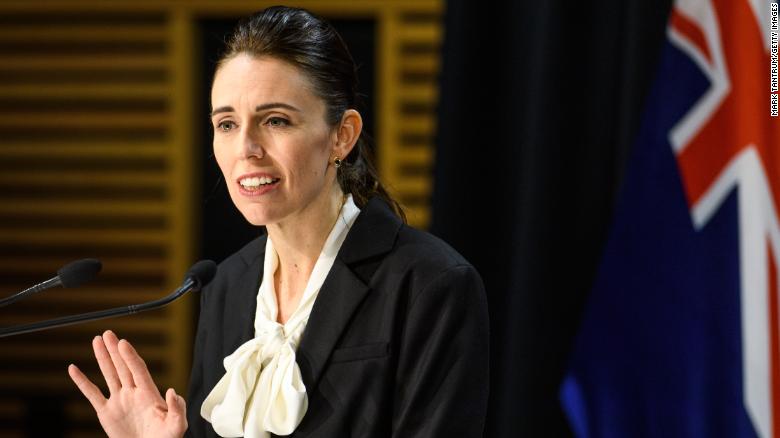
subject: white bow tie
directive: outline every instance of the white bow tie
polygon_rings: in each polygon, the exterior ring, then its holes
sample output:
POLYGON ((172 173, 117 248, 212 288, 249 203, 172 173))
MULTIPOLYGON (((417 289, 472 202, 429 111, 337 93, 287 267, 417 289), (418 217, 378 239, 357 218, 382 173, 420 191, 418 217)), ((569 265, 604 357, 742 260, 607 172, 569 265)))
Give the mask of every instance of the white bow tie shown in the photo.
POLYGON ((256 337, 240 346, 234 353, 224 359, 226 373, 209 395, 202 405, 201 414, 211 421, 215 431, 221 436, 226 437, 266 438, 270 436, 269 432, 279 435, 287 435, 293 432, 302 419, 308 406, 307 394, 296 359, 294 344, 285 338, 282 324, 275 323, 274 329, 261 333, 256 337), (245 431, 244 423, 255 426, 245 431))

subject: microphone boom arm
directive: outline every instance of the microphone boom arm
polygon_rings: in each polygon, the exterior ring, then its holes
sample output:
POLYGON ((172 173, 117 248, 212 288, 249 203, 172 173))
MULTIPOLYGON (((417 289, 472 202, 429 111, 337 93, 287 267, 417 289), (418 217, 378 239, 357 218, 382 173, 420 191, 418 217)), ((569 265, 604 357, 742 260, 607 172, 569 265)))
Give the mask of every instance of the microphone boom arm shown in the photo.
POLYGON ((62 285, 62 283, 59 277, 55 277, 38 284, 37 284, 6 298, 0 299, 0 308, 9 305, 30 295, 55 287, 62 285))
POLYGON ((167 296, 162 298, 144 303, 98 311, 91 312, 58 318, 27 324, 4 328, 0 328, 0 338, 16 335, 40 331, 48 329, 72 325, 84 322, 98 320, 118 316, 123 316, 135 314, 141 312, 160 308, 170 303, 198 286, 198 281, 189 276, 179 288, 167 296))

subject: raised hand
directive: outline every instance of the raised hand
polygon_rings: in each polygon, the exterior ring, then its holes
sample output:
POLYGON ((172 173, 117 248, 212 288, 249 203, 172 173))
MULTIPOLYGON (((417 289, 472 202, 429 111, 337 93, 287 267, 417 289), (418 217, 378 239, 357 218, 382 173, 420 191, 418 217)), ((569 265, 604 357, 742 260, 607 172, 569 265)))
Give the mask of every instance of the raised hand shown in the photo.
POLYGON ((165 400, 161 396, 143 360, 127 340, 119 340, 113 332, 107 331, 101 336, 95 337, 92 344, 96 358, 110 393, 109 398, 105 398, 101 390, 86 377, 75 365, 71 364, 68 369, 69 375, 96 411, 99 421, 108 436, 113 438, 140 437, 160 438, 171 437, 182 437, 187 427, 184 399, 171 388, 167 390, 165 400))

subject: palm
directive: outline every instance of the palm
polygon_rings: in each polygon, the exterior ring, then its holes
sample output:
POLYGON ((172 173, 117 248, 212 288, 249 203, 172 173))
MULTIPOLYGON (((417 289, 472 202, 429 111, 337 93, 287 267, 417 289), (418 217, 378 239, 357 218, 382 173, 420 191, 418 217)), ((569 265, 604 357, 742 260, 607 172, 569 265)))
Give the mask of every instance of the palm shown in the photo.
POLYGON ((96 337, 92 344, 99 365, 110 391, 110 396, 107 400, 97 387, 73 365, 68 368, 71 377, 96 410, 100 423, 109 437, 181 437, 187 427, 184 412, 184 400, 170 388, 166 394, 166 399, 162 398, 148 371, 144 362, 127 341, 119 341, 112 332, 108 331, 101 337, 96 337))
POLYGON ((100 423, 110 437, 175 436, 164 432, 169 426, 167 406, 159 394, 153 394, 137 388, 120 390, 119 394, 112 395, 102 409, 97 412, 100 423))

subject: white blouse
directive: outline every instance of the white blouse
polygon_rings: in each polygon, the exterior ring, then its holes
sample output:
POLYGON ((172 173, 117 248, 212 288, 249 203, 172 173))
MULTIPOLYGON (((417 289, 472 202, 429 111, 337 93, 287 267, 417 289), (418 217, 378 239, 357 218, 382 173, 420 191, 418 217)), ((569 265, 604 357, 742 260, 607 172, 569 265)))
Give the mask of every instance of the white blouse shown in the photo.
POLYGON ((257 309, 254 323, 255 337, 240 346, 229 356, 224 359, 226 373, 203 402, 200 415, 211 422, 216 433, 223 437, 267 438, 272 433, 279 435, 290 435, 301 421, 307 409, 308 401, 306 391, 296 359, 296 350, 319 291, 350 228, 360 212, 353 201, 352 196, 348 195, 313 269, 297 308, 284 325, 277 322, 278 308, 273 278, 279 262, 270 235, 266 244, 263 275, 257 298, 257 309))

